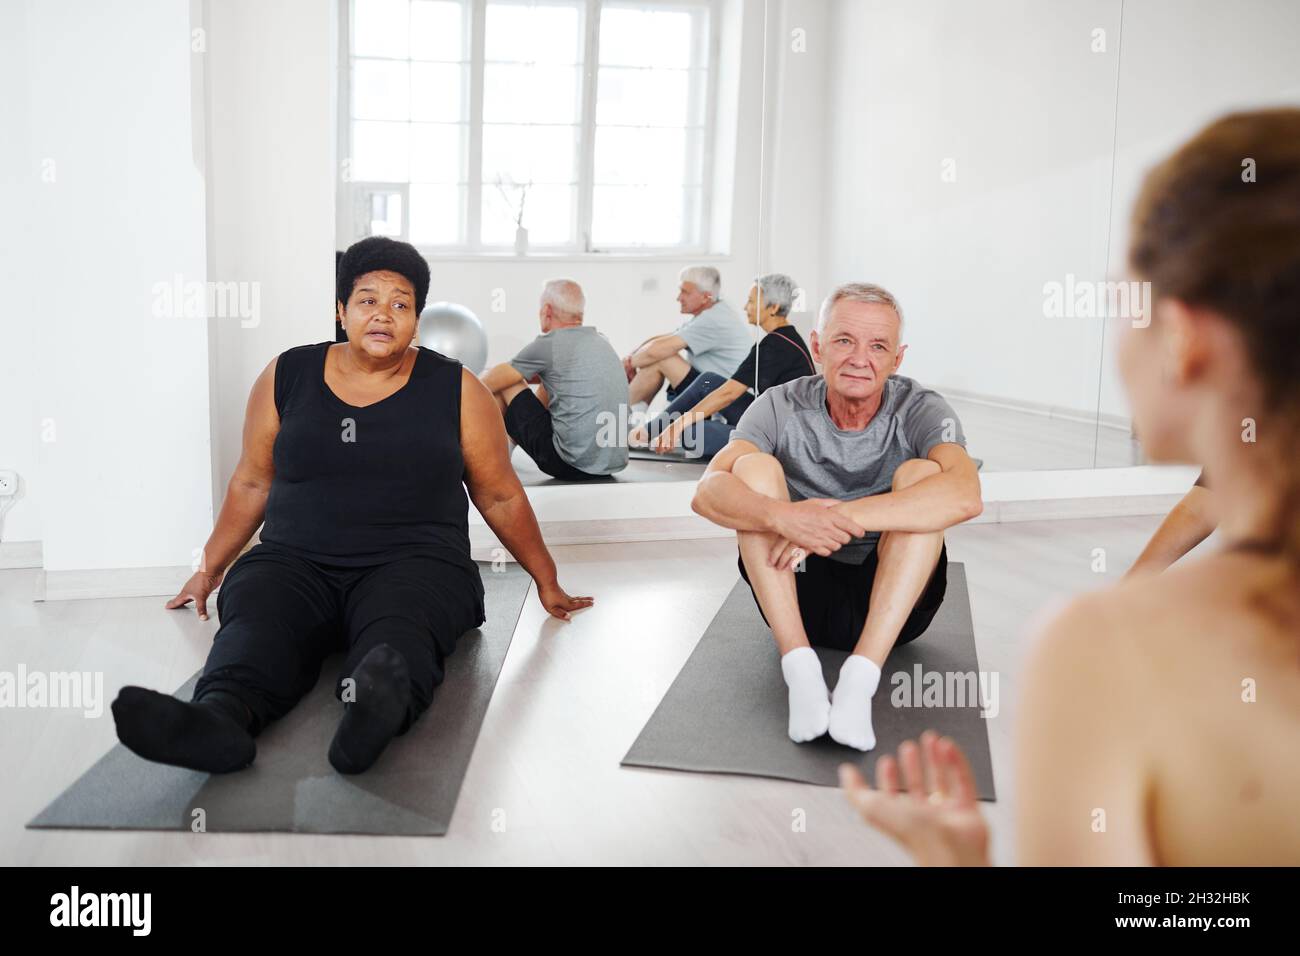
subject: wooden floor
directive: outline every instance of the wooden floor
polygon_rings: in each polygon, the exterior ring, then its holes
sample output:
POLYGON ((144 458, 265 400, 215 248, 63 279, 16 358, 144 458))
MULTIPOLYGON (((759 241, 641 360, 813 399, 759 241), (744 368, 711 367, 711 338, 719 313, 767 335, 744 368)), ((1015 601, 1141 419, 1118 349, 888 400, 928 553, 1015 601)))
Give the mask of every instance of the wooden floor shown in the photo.
MULTIPOLYGON (((0 763, 7 777, 0 791, 0 859, 12 864, 742 864, 900 864, 906 859, 896 846, 859 824, 836 789, 762 779, 619 768, 619 761, 665 692, 736 579, 734 544, 726 540, 556 547, 562 585, 575 594, 595 594, 597 604, 567 625, 547 618, 530 593, 465 780, 449 835, 443 838, 347 837, 287 834, 214 834, 24 830, 24 824, 115 742, 111 714, 92 720, 75 713, 24 709, 0 711, 0 763), (806 832, 791 832, 794 810, 806 812, 806 832)), ((949 534, 950 557, 966 562, 981 669, 1000 672, 1001 713, 988 723, 1000 801, 986 805, 998 862, 1011 861, 1012 773, 1009 742, 1027 622, 1048 602, 1116 578, 1136 555, 1159 519, 1139 518, 962 526, 949 534), (1107 574, 1093 573, 1093 548, 1106 549, 1107 574)), ((0 669, 103 671, 107 701, 127 682, 172 690, 201 666, 217 622, 200 623, 192 612, 165 612, 160 598, 32 603, 30 597, 36 571, 0 571, 0 669)))

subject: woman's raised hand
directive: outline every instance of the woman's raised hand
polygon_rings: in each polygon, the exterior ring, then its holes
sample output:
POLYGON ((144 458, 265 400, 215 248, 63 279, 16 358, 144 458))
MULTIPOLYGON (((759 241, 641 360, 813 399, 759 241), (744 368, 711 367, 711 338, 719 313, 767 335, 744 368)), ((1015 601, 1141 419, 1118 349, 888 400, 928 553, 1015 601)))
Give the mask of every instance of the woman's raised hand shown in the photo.
POLYGON ((989 831, 977 802, 974 776, 964 754, 952 740, 927 730, 921 737, 920 747, 913 741, 905 741, 900 747, 897 758, 884 754, 876 761, 876 789, 868 784, 856 766, 844 763, 840 768, 841 785, 850 801, 867 823, 891 836, 908 850, 920 866, 989 866, 988 847, 989 831), (900 765, 904 788, 900 789, 900 765))

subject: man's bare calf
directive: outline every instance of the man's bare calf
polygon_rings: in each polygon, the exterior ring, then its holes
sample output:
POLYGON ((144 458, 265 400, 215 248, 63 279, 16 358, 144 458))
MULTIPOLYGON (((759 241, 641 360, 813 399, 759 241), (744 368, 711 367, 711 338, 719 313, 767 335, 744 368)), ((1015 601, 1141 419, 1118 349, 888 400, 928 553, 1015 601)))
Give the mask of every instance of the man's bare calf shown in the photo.
MULTIPOLYGON (((810 740, 829 730, 834 740, 861 750, 870 750, 876 745, 871 723, 871 702, 879 683, 881 668, 937 565, 943 543, 943 532, 883 531, 878 544, 878 566, 872 587, 868 614, 858 641, 842 668, 833 701, 827 691, 818 658, 812 650, 802 621, 793 571, 774 568, 769 558, 779 539, 775 532, 737 531, 738 543, 745 569, 782 656, 782 669, 789 691, 789 736, 796 741, 810 740)), ((777 500, 789 500, 784 470, 775 456, 753 452, 736 459, 731 472, 755 492, 777 500)), ((891 491, 898 491, 940 472, 938 463, 924 459, 909 459, 895 470, 891 491)))

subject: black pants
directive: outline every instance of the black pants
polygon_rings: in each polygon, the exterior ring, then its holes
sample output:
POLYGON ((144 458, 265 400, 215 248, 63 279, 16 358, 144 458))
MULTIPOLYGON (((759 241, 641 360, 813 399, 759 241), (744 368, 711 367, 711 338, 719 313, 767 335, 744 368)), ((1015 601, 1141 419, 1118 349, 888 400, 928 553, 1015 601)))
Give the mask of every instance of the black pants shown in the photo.
POLYGON ((553 421, 549 409, 543 404, 531 388, 526 388, 515 395, 506 408, 504 419, 507 433, 534 461, 542 472, 557 479, 572 481, 580 481, 608 479, 610 475, 596 475, 583 472, 565 460, 560 454, 554 443, 553 421))
POLYGON ((484 622, 480 581, 472 580, 470 570, 432 557, 399 558, 378 566, 349 568, 320 564, 280 548, 261 543, 233 563, 216 597, 220 625, 193 698, 216 689, 237 696, 253 714, 253 734, 287 713, 316 684, 324 658, 340 650, 346 655, 334 694, 341 696, 343 682, 373 647, 385 643, 404 656, 411 676, 412 702, 401 730, 405 731, 430 704, 435 687, 444 679, 444 658, 452 652, 460 635, 484 622))
MULTIPOLYGON (((794 573, 800 613, 809 643, 852 652, 860 637, 868 614, 871 590, 878 565, 878 551, 874 547, 862 565, 852 565, 815 555, 807 555, 803 570, 794 573)), ((918 638, 927 629, 946 595, 947 563, 946 543, 942 546, 936 567, 898 635, 895 647, 918 638)), ((746 582, 750 584, 742 556, 738 558, 739 571, 746 582)), ((767 622, 759 604, 760 613, 767 622)))

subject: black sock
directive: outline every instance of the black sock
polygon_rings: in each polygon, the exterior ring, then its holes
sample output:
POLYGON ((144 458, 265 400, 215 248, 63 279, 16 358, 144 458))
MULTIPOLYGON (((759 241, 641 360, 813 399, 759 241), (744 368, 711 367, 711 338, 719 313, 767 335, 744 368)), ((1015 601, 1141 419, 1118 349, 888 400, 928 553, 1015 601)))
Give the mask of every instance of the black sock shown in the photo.
POLYGON ((382 644, 370 649, 351 675, 355 683, 355 700, 345 704, 345 713, 333 739, 329 752, 330 763, 339 773, 354 774, 367 770, 378 758, 391 739, 398 733, 407 716, 411 699, 409 668, 403 656, 389 645, 382 644))
POLYGON ((253 723, 253 715, 249 709, 238 696, 227 691, 221 690, 207 690, 201 698, 196 698, 192 702, 200 706, 214 708, 230 718, 247 731, 251 730, 253 723))
POLYGON ((123 687, 111 707, 119 739, 126 747, 145 759, 210 773, 223 773, 238 770, 252 763, 256 753, 255 743, 246 730, 224 710, 209 704, 184 702, 171 696, 139 687, 123 687))

